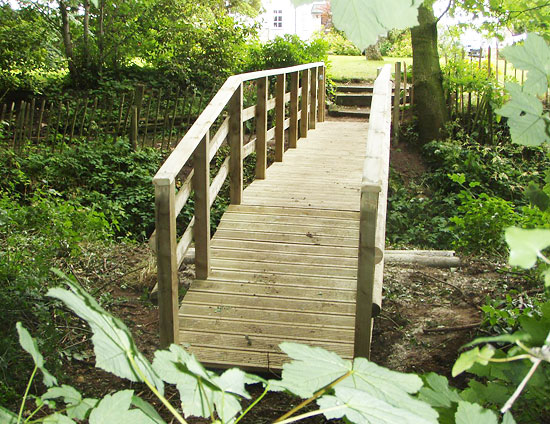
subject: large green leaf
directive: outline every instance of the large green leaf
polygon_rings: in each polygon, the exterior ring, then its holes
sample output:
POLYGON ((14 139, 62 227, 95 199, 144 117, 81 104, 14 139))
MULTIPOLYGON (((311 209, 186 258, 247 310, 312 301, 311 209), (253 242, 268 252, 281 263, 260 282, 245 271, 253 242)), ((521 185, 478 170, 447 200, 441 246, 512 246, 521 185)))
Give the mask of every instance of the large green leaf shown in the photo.
POLYGON ((19 421, 17 415, 0 405, 0 422, 6 424, 15 424, 19 421))
POLYGON ((157 424, 160 422, 142 411, 142 409, 130 409, 135 398, 133 390, 123 390, 110 395, 106 395, 99 403, 96 408, 91 411, 89 421, 90 424, 103 424, 107 423, 126 424, 157 424))
POLYGON ((494 412, 483 408, 479 405, 463 401, 459 403, 458 409, 455 415, 456 424, 498 424, 497 418, 494 412))
POLYGON ((463 400, 455 389, 450 388, 447 378, 433 373, 429 373, 424 378, 427 386, 421 388, 419 395, 419 399, 426 402, 434 407, 440 407, 449 408, 453 402, 457 403, 463 400))
POLYGON ((40 397, 44 401, 52 399, 62 398, 67 407, 67 416, 73 419, 83 420, 87 418, 88 413, 98 404, 98 400, 90 398, 82 398, 81 393, 71 386, 65 385, 57 387, 52 387, 40 397))
POLYGON ((59 413, 55 413, 53 414, 48 416, 44 418, 41 422, 44 424, 76 424, 76 422, 67 416, 59 413))
POLYGON ((329 419, 338 419, 344 417, 352 423, 363 424, 368 424, 372 423, 381 424, 418 424, 437 423, 437 417, 433 420, 427 420, 417 415, 410 411, 391 405, 384 401, 368 394, 363 391, 346 387, 337 387, 334 391, 334 395, 326 395, 320 398, 317 402, 321 410, 328 410, 323 414, 329 419))
POLYGON ((400 414, 417 417, 418 422, 437 422, 437 413, 426 403, 413 398, 410 394, 418 391, 422 386, 422 381, 417 375, 398 373, 379 366, 363 358, 357 358, 352 362, 341 358, 336 354, 325 350, 321 348, 292 343, 281 343, 280 348, 293 360, 289 363, 284 364, 281 381, 271 383, 281 387, 301 397, 310 397, 316 392, 348 374, 348 376, 336 384, 335 388, 346 388, 357 390, 365 396, 375 399, 386 407, 401 410, 400 414))
MULTIPOLYGON (((347 37, 361 50, 377 42, 378 37, 385 35, 392 29, 405 29, 418 24, 418 8, 423 1, 417 0, 331 0, 331 7, 333 22, 336 28, 345 32, 347 37)), ((313 0, 291 0, 296 7, 304 4, 313 3, 313 0)))
POLYGON ((36 366, 42 372, 43 376, 43 382, 46 387, 57 385, 57 381, 55 377, 48 372, 44 365, 44 361, 43 357, 38 348, 36 340, 32 338, 30 334, 23 326, 20 322, 16 322, 16 328, 19 335, 19 342, 22 348, 31 355, 36 366))
POLYGON ((196 360, 195 356, 183 350, 180 346, 172 345, 168 351, 156 351, 153 367, 158 374, 168 383, 175 384, 180 394, 180 398, 184 415, 189 416, 208 417, 213 416, 215 411, 223 422, 229 422, 242 410, 240 402, 241 397, 250 398, 245 388, 245 384, 251 382, 243 371, 236 369, 227 370, 220 376, 206 369, 196 360))
POLYGON ((494 356, 495 351, 489 344, 480 350, 479 347, 477 347, 469 351, 462 353, 457 360, 454 365, 452 369, 452 376, 454 377, 471 368, 474 364, 478 363, 483 365, 487 365, 490 359, 494 356))
POLYGON ((505 232, 505 238, 510 248, 509 264, 513 266, 517 266, 528 269, 533 267, 544 249, 550 246, 550 230, 542 229, 522 229, 515 227, 510 227, 505 232))
POLYGON ((71 280, 59 271, 54 270, 65 282, 69 286, 70 291, 60 288, 53 288, 48 291, 47 295, 61 300, 76 314, 89 324, 93 333, 92 339, 96 358, 96 366, 123 378, 136 382, 142 380, 141 373, 149 381, 156 386, 159 391, 163 393, 163 382, 153 370, 152 366, 138 349, 129 330, 124 323, 107 312, 87 293, 76 283, 71 280))
POLYGON ((341 358, 336 354, 317 347, 312 347, 305 345, 285 342, 280 344, 280 349, 290 357, 293 361, 283 365, 282 380, 270 382, 272 387, 279 386, 303 398, 309 398, 316 392, 351 371, 353 367, 351 361, 345 360, 341 358))
POLYGON ((522 90, 521 86, 515 83, 507 83, 506 88, 511 96, 511 100, 495 112, 507 118, 513 142, 519 144, 531 146, 536 146, 541 144, 548 138, 546 132, 546 121, 547 117, 543 115, 543 107, 541 102, 537 97, 522 90))
POLYGON ((336 28, 345 32, 347 37, 361 50, 377 42, 378 37, 386 34, 390 29, 405 29, 414 26, 418 24, 418 8, 421 2, 414 0, 379 0, 375 1, 369 0, 332 0, 331 4, 333 21, 336 28))
POLYGON ((550 48, 542 37, 536 34, 530 33, 522 45, 516 45, 508 47, 502 50, 502 54, 518 69, 522 69, 528 71, 527 78, 524 84, 524 90, 529 93, 541 95, 545 94, 548 88, 548 79, 550 75, 550 48))

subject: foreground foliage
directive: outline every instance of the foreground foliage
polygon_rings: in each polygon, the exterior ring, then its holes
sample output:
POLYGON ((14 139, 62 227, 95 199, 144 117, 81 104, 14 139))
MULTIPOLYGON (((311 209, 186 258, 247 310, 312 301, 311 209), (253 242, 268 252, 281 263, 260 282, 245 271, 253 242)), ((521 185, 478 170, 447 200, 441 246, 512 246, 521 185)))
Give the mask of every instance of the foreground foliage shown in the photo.
MULTIPOLYGON (((170 346, 169 350, 157 351, 153 362, 149 362, 139 351, 127 327, 119 320, 110 315, 74 281, 55 271, 70 289, 54 288, 49 290, 48 295, 59 300, 88 323, 92 331, 97 367, 132 381, 145 383, 171 413, 178 422, 185 423, 188 416, 208 417, 213 423, 236 423, 270 391, 285 391, 307 400, 278 419, 278 423, 288 423, 322 414, 328 419, 344 418, 351 423, 391 423, 400 422, 413 424, 482 422, 497 423, 497 416, 492 412, 467 401, 456 391, 450 388, 445 378, 431 373, 423 379, 413 374, 403 374, 380 367, 363 358, 356 358, 352 361, 342 359, 337 355, 320 348, 284 342, 280 347, 292 360, 283 367, 282 380, 269 380, 235 369, 230 369, 219 375, 204 368, 195 357, 176 345, 170 346), (251 398, 246 388, 250 384, 262 384, 264 393, 243 411, 240 401, 251 398), (182 413, 163 396, 165 384, 175 385, 179 393, 182 413), (304 407, 313 402, 317 403, 319 409, 297 415, 304 407)), ((152 406, 135 395, 134 391, 126 390, 107 395, 102 399, 85 398, 71 386, 57 384, 57 380, 47 371, 36 343, 24 327, 18 324, 17 329, 21 346, 32 356, 35 365, 18 414, 0 407, 0 417, 8 424, 26 422, 70 423, 87 418, 90 423, 115 422, 165 423, 152 406), (35 398, 35 410, 25 414, 30 385, 39 370, 43 383, 49 389, 42 395, 35 398), (37 414, 43 417, 36 419, 37 414)), ((508 412, 501 422, 510 424, 515 422, 508 412)))

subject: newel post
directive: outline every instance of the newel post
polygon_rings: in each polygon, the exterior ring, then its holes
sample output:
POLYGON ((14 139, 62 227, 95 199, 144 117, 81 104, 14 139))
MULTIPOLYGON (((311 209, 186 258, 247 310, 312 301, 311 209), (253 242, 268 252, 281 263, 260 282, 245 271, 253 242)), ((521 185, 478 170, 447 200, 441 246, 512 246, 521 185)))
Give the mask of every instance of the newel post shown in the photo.
POLYGON ((208 131, 197 147, 194 154, 194 170, 193 181, 195 200, 195 222, 193 231, 195 244, 195 266, 196 278, 201 280, 209 278, 210 268, 210 172, 209 149, 210 139, 208 131))
POLYGON ((241 82, 228 104, 229 120, 229 127, 228 140, 230 148, 230 160, 229 164, 230 186, 230 203, 236 205, 241 204, 243 191, 243 124, 242 120, 243 110, 243 87, 241 82))
POLYGON ((277 75, 276 92, 275 121, 276 119, 275 132, 275 162, 282 162, 284 153, 284 133, 285 113, 285 109, 286 75, 284 73, 277 75))
POLYGON ((373 294, 375 275, 375 266, 378 260, 376 253, 376 237, 378 217, 378 210, 379 198, 381 187, 373 185, 364 185, 361 190, 360 209, 360 224, 358 262, 357 288, 354 357, 370 357, 370 353, 372 326, 372 314, 373 294))
POLYGON ((257 80, 257 95, 256 118, 256 168, 255 172, 257 179, 265 179, 267 164, 267 132, 268 128, 267 115, 268 89, 268 77, 263 77, 257 80))
POLYGON ((308 68, 302 71, 301 83, 302 87, 301 92, 301 108, 300 131, 300 138, 307 138, 307 134, 309 126, 308 122, 309 110, 309 91, 310 73, 308 68))
POLYGON ((176 251, 177 245, 175 203, 175 180, 154 180, 155 190, 156 249, 157 255, 158 295, 160 338, 161 349, 177 342, 179 329, 178 314, 179 302, 178 296, 179 288, 177 255, 176 251))
POLYGON ((317 67, 315 67, 310 69, 310 76, 311 80, 310 87, 311 92, 310 95, 311 96, 310 103, 309 129, 315 129, 317 120, 317 105, 318 99, 317 101, 318 92, 317 94, 318 86, 318 76, 317 67))

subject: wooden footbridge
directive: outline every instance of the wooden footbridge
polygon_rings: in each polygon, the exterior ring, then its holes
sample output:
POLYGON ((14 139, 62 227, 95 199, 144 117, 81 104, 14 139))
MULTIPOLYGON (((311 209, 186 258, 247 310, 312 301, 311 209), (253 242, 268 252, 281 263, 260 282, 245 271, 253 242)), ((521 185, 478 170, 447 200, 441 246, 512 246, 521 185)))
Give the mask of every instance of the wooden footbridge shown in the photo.
POLYGON ((154 178, 156 194, 156 229, 154 243, 157 253, 161 344, 180 343, 207 365, 220 368, 235 366, 257 370, 280 369, 285 358, 278 349, 278 343, 292 341, 323 347, 346 358, 369 355, 373 314, 380 308, 383 262, 392 87, 389 66, 383 69, 375 84, 370 122, 324 121, 325 92, 324 63, 315 63, 295 67, 238 75, 229 78, 170 156, 154 178), (178 270, 193 240, 195 245, 196 278, 180 304, 178 270), (212 238, 210 224, 210 209, 226 177, 230 182, 231 203, 212 238), (176 219, 191 195, 194 199, 195 216, 179 238, 176 219), (243 190, 243 159, 256 151, 256 179, 243 190), (214 178, 210 179, 210 164, 222 144, 229 144, 229 155, 214 178), (249 143, 243 145, 243 125, 254 118, 255 132, 249 143), (243 86, 248 92, 252 86, 256 104, 243 108, 243 86), (268 142, 274 138, 275 162, 267 168, 268 142), (183 168, 188 170, 191 160, 193 169, 186 179, 181 178, 183 168))

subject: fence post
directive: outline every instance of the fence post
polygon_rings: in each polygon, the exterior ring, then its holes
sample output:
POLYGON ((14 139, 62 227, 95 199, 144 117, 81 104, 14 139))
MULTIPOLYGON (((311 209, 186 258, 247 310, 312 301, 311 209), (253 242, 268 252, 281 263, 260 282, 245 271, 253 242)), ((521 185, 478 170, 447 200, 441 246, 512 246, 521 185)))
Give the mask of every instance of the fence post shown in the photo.
POLYGON ((195 197, 195 222, 194 229, 195 251, 195 270, 197 279, 208 279, 210 271, 210 181, 209 148, 210 141, 209 130, 197 147, 194 154, 194 171, 193 182, 195 197))
POLYGON ((276 96, 275 117, 276 121, 275 128, 275 162, 282 162, 284 154, 284 134, 285 112, 285 108, 286 76, 283 72, 282 74, 277 75, 276 92, 276 96))
POLYGON ((310 110, 309 125, 309 129, 315 129, 317 120, 317 94, 318 84, 317 67, 311 68, 310 73, 311 80, 310 87, 311 91, 310 110))
POLYGON ((290 91, 291 95, 290 100, 290 115, 289 138, 289 148, 297 148, 298 132, 298 116, 299 80, 298 81, 299 76, 298 72, 293 72, 290 77, 290 91))
POLYGON ((137 152, 138 144, 138 109, 136 105, 132 105, 131 108, 131 114, 130 135, 131 145, 133 150, 137 152))
POLYGON ((301 95, 301 109, 300 132, 300 138, 307 138, 307 134, 309 126, 308 124, 309 108, 309 83, 310 79, 309 74, 309 69, 307 69, 302 71, 301 86, 302 84, 301 95))
POLYGON ((268 90, 268 77, 263 77, 257 80, 257 95, 256 118, 256 171, 255 169, 256 178, 265 180, 267 164, 267 112, 268 90))
POLYGON ((179 324, 178 319, 179 298, 178 298, 179 286, 177 256, 177 244, 175 202, 175 180, 154 180, 155 188, 155 211, 156 233, 157 270, 159 291, 158 295, 159 315, 160 343, 162 349, 178 341, 179 324))
POLYGON ((393 117, 392 121, 393 135, 394 144, 397 145, 398 141, 399 133, 399 127, 400 105, 401 76, 401 63, 396 61, 395 68, 395 74, 393 96, 393 117))
POLYGON ((325 71, 325 67, 321 65, 318 69, 318 122, 325 122, 325 104, 326 90, 325 71))
POLYGON ((229 120, 229 127, 228 140, 230 148, 230 161, 229 165, 230 183, 230 204, 240 205, 242 201, 243 185, 243 163, 242 159, 243 153, 243 125, 242 121, 243 105, 243 85, 240 83, 228 104, 229 120))

